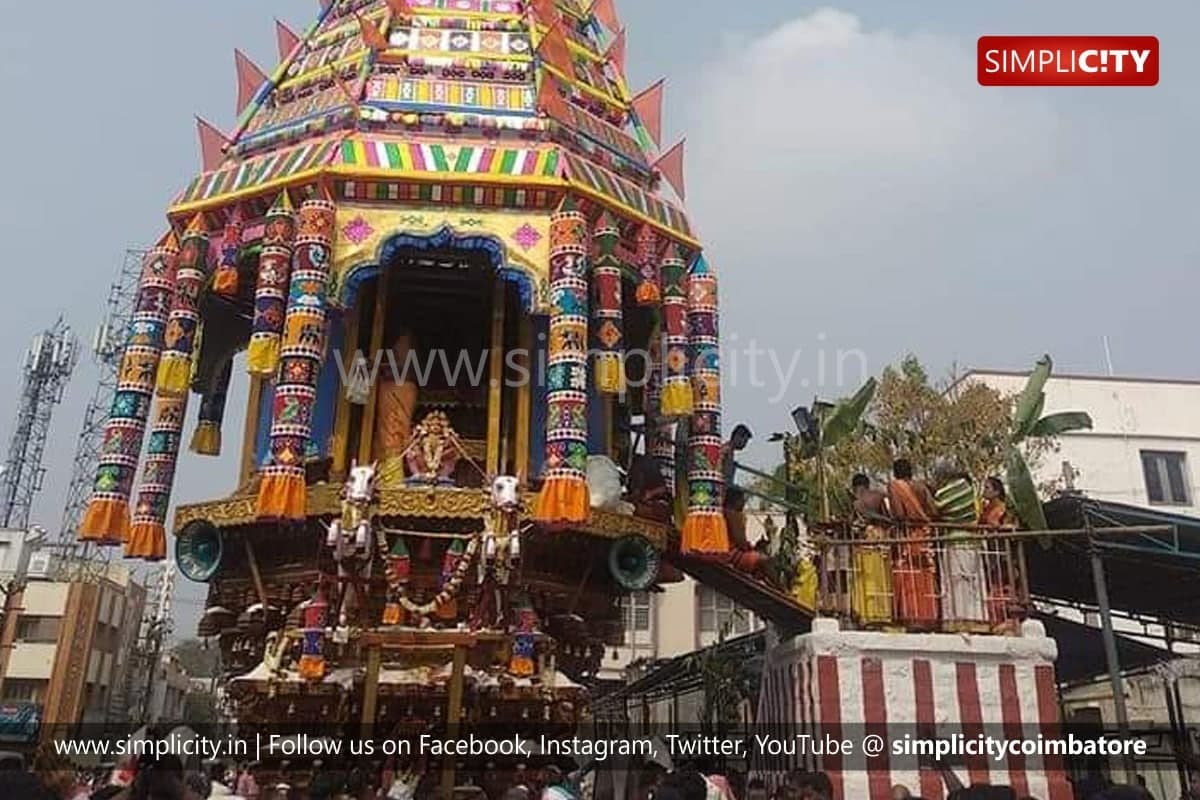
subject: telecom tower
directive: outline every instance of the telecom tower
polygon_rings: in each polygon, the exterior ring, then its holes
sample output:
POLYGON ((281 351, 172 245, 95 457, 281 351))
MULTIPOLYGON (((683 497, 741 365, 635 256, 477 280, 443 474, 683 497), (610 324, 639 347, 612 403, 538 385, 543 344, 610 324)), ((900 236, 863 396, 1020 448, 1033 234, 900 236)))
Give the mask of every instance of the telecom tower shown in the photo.
POLYGON ((42 463, 54 407, 62 401, 65 388, 77 360, 78 344, 70 329, 60 317, 52 327, 35 336, 24 357, 23 376, 17 419, 3 471, 0 499, 0 528, 28 529, 33 500, 42 487, 45 470, 42 463))
POLYGON ((66 491, 64 513, 55 549, 62 567, 72 569, 71 565, 85 563, 105 564, 111 551, 78 541, 77 529, 90 497, 104 429, 116 390, 122 349, 136 300, 138 280, 145 251, 131 249, 126 252, 115 282, 110 286, 106 315, 93 336, 92 357, 98 371, 96 388, 84 413, 82 429, 74 459, 72 476, 66 491))

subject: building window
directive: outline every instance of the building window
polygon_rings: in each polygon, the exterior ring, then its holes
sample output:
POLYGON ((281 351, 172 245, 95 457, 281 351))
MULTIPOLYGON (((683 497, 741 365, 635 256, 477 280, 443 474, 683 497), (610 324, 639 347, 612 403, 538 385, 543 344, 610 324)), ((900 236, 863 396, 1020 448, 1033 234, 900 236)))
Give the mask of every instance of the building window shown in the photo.
POLYGON ((1190 494, 1187 479, 1186 454, 1181 452, 1151 451, 1141 451, 1141 457, 1148 499, 1151 504, 1174 505, 1190 505, 1190 494))
POLYGON ((23 615, 18 621, 16 633, 16 641, 26 643, 56 643, 58 639, 61 618, 48 616, 23 615))
POLYGON ((622 607, 626 644, 632 646, 652 644, 651 632, 652 628, 652 599, 650 593, 645 591, 638 591, 622 597, 622 607))
POLYGON ((722 633, 733 636, 745 634, 750 631, 750 613, 739 608, 729 599, 707 586, 700 586, 697 594, 699 627, 701 634, 717 634, 722 633))
POLYGON ((8 702, 21 701, 40 702, 48 681, 41 680, 17 679, 9 679, 4 682, 3 691, 3 700, 8 702))

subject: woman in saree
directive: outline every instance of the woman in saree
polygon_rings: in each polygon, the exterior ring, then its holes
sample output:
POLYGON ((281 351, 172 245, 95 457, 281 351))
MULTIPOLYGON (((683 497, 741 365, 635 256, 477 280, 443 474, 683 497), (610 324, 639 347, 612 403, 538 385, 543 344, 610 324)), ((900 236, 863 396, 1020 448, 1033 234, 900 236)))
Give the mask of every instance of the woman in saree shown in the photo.
MULTIPOLYGON (((950 529, 943 534, 944 547, 940 561, 940 568, 944 594, 943 603, 943 619, 948 630, 959 632, 984 632, 987 628, 987 617, 984 606, 985 584, 981 547, 977 532, 962 529, 950 529)), ((964 474, 956 474, 946 478, 934 497, 939 519, 944 522, 972 525, 976 522, 976 495, 971 480, 964 474)))
POLYGON ((391 356, 385 361, 386 374, 381 377, 377 392, 373 445, 375 458, 380 462, 379 480, 381 485, 395 485, 404 481, 404 453, 411 440, 413 419, 417 407, 419 388, 412 376, 414 364, 409 363, 415 356, 415 342, 411 332, 404 330, 396 337, 391 348, 391 356))
MULTIPOLYGON (((1004 542, 994 539, 994 544, 988 548, 986 568, 986 594, 987 618, 994 629, 1009 626, 1015 621, 1012 614, 1012 606, 1014 599, 1012 552, 1004 542)), ((1000 478, 993 476, 986 479, 983 492, 983 500, 980 516, 980 526, 987 529, 1001 528, 1008 520, 1005 487, 1000 478)))
POLYGON ((938 594, 933 549, 929 540, 930 530, 928 525, 933 519, 935 509, 932 496, 927 487, 914 481, 911 463, 905 459, 897 459, 893 466, 893 477, 888 486, 889 508, 898 525, 897 538, 923 540, 903 543, 896 547, 892 570, 895 613, 898 622, 915 629, 931 630, 938 625, 938 594))

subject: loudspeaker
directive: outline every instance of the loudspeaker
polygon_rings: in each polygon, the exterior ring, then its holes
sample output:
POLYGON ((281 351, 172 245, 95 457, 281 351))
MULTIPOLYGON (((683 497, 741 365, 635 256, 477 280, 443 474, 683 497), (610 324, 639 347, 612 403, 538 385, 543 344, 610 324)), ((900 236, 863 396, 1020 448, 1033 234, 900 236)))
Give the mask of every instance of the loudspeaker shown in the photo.
POLYGON ((175 553, 176 563, 181 573, 190 580, 203 583, 209 581, 219 568, 223 554, 223 540, 221 532, 208 520, 196 520, 188 523, 176 536, 175 553))
POLYGON ((629 591, 642 591, 653 585, 658 574, 660 563, 660 555, 650 542, 643 537, 634 535, 625 537, 615 542, 610 548, 608 564, 611 575, 618 585, 629 591))

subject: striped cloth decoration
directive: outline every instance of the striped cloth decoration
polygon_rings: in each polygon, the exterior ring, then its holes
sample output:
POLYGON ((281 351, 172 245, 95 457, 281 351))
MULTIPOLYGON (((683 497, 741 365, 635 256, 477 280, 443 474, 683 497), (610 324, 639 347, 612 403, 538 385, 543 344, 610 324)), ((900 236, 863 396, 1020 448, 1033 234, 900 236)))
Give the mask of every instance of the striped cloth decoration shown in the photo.
POLYGON ((614 252, 620 237, 620 231, 613 216, 606 211, 600 215, 593 236, 595 259, 592 270, 594 293, 593 321, 596 352, 594 364, 594 378, 598 391, 609 394, 619 394, 625 391, 621 265, 614 252))
POLYGON ((259 258, 255 296, 255 308, 251 336, 247 353, 247 371, 253 375, 272 376, 276 372, 286 307, 286 291, 289 280, 292 251, 296 225, 291 203, 286 192, 282 192, 267 213, 262 248, 259 258))
POLYGON ((723 512, 724 480, 721 470, 721 412, 717 283, 716 277, 701 254, 691 266, 688 283, 688 328, 691 360, 694 367, 692 379, 693 407, 688 444, 688 510, 682 533, 681 548, 683 552, 722 553, 730 549, 727 526, 723 512))
POLYGON ((335 203, 324 199, 311 199, 300 206, 282 347, 273 403, 270 436, 271 460, 264 469, 257 502, 257 511, 260 518, 283 520, 303 520, 306 513, 305 455, 310 437, 319 376, 324 355, 328 304, 327 292, 330 275, 335 216, 335 203))
POLYGON ((176 201, 175 206, 183 206, 190 203, 204 201, 254 189, 295 176, 326 164, 333 158, 340 141, 339 137, 309 141, 291 148, 280 149, 233 164, 227 168, 197 177, 176 201))
POLYGON ((638 230, 635 253, 636 268, 639 278, 635 296, 637 304, 641 306, 653 306, 661 303, 661 296, 658 253, 659 247, 657 234, 649 224, 643 224, 638 230))
POLYGON ((226 406, 227 395, 232 375, 232 359, 230 359, 218 374, 213 385, 207 388, 202 396, 197 426, 190 444, 190 450, 198 455, 213 456, 220 455, 222 443, 222 427, 226 406))
POLYGON ((209 240, 202 214, 196 214, 184 234, 177 261, 176 285, 164 335, 164 347, 158 369, 156 386, 158 394, 168 397, 177 397, 188 393, 192 369, 192 360, 196 347, 200 324, 199 301, 208 279, 208 262, 209 240))
POLYGON ((79 528, 79 539, 109 546, 122 544, 128 539, 130 523, 128 506, 140 455, 163 342, 168 313, 175 287, 176 261, 179 245, 173 233, 169 233, 143 260, 138 292, 119 370, 117 386, 104 432, 92 496, 79 528))
POLYGON ((125 558, 158 561, 166 557, 165 521, 170 504, 189 392, 177 396, 160 396, 155 400, 153 421, 137 499, 133 513, 133 523, 125 549, 125 558))
POLYGON ((586 219, 569 195, 551 219, 550 292, 551 296, 550 337, 548 347, 545 479, 534 509, 534 518, 548 524, 585 523, 591 511, 586 477, 588 424, 587 420, 588 252, 588 233, 586 219))
POLYGON ((689 381, 688 356, 689 337, 687 324, 688 300, 685 288, 685 265, 682 249, 677 246, 670 246, 660 265, 660 280, 662 291, 662 309, 665 357, 661 412, 664 417, 674 419, 686 417, 692 413, 692 388, 689 381))
POLYGON ((238 262, 243 232, 241 207, 235 207, 231 213, 223 232, 220 246, 219 263, 213 279, 213 292, 224 297, 236 298, 239 289, 238 262))
POLYGON ((449 145, 389 140, 348 139, 341 144, 341 164, 348 166, 407 172, 427 172, 556 178, 559 171, 559 151, 553 147, 544 149, 471 145, 449 145))

